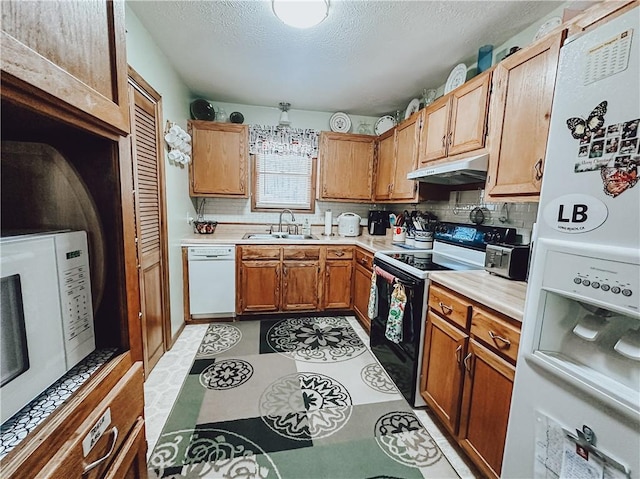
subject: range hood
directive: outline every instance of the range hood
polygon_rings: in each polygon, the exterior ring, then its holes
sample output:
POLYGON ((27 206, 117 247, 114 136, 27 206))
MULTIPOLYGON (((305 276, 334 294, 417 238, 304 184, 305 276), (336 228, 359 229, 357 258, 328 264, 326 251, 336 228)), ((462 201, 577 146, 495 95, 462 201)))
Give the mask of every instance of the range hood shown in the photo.
POLYGON ((465 159, 419 169, 409 173, 406 178, 416 180, 422 182, 445 185, 459 185, 473 183, 478 183, 486 181, 488 162, 488 154, 484 154, 478 156, 470 157, 465 159))

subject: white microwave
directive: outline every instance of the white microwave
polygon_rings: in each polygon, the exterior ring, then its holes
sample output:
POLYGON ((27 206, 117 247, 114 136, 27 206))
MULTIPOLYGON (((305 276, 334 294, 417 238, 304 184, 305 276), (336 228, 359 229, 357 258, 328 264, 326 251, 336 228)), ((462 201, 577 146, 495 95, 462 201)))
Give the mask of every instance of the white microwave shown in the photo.
POLYGON ((1 371, 0 394, 0 424, 6 421, 77 364, 95 349, 95 340, 86 231, 65 231, 4 237, 0 239, 0 274, 1 278, 0 317, 0 367, 1 371))

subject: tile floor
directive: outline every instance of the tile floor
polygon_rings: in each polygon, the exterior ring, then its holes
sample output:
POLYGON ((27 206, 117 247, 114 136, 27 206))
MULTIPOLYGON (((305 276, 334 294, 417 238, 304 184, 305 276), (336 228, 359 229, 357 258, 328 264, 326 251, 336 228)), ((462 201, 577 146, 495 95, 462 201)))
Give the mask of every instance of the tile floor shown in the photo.
MULTIPOLYGON (((146 430, 148 445, 148 454, 150 454, 160 435, 161 431, 181 388, 184 379, 187 374, 192 363, 197 349, 209 324, 199 324, 186 326, 171 350, 162 357, 147 379, 144 386, 145 394, 145 408, 146 430)), ((471 478, 475 479, 479 477, 467 459, 459 454, 457 447, 426 409, 415 409, 414 412, 435 441, 461 478, 471 478)), ((366 345, 369 341, 368 336, 355 317, 348 317, 349 322, 366 345)))

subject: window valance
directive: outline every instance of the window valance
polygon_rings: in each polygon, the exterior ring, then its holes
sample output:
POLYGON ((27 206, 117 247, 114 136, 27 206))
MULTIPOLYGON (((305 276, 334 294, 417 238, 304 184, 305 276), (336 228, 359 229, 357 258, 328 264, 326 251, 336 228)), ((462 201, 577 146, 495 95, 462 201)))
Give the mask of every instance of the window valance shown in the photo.
POLYGON ((319 131, 311 129, 304 129, 276 126, 251 125, 249 129, 249 150, 251 154, 269 154, 302 156, 310 158, 317 157, 318 153, 318 145, 319 131))

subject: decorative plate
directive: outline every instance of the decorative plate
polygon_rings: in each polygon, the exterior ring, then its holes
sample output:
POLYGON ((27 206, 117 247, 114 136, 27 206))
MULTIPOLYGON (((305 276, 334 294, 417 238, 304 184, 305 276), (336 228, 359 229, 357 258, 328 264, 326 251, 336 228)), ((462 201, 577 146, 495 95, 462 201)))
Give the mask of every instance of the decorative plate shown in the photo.
POLYGON ((408 105, 408 106, 405 113, 404 119, 408 119, 411 115, 419 110, 420 105, 420 101, 418 98, 414 98, 408 105))
POLYGON ((387 131, 395 126, 395 119, 390 115, 385 115, 377 120, 374 127, 374 131, 376 135, 380 135, 387 131))
POLYGON ((534 42, 538 40, 546 35, 558 26, 562 24, 562 19, 558 16, 551 18, 541 25, 536 34, 534 38, 534 42))
POLYGON ((330 127, 332 131, 337 132, 345 133, 349 131, 351 127, 351 120, 347 114, 342 112, 335 112, 330 119, 330 127))
POLYGON ((455 66, 451 72, 449 76, 445 85, 444 92, 445 94, 451 91, 465 83, 466 79, 467 72, 467 68, 465 64, 462 63, 455 66))

